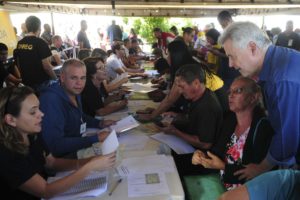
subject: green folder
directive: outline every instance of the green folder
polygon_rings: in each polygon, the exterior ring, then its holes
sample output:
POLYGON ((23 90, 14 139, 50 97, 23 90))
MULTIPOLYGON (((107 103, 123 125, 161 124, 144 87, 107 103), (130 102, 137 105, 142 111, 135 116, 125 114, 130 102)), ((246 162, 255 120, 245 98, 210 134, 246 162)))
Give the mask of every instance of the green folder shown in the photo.
POLYGON ((184 177, 184 182, 186 186, 187 194, 189 200, 214 200, 218 199, 219 196, 226 191, 221 181, 220 180, 220 175, 218 174, 210 174, 208 175, 187 176, 184 177))

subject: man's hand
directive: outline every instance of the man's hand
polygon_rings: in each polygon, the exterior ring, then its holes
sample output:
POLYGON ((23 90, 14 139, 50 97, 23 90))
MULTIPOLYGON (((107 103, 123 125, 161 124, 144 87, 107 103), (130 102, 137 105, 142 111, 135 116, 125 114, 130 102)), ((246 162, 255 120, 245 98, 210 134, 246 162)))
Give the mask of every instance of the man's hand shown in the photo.
POLYGON ((177 133, 178 129, 177 129, 172 125, 165 127, 161 128, 161 129, 165 134, 176 135, 177 135, 177 133))
POLYGON ((101 123, 99 124, 100 128, 103 128, 108 127, 115 124, 117 122, 113 120, 104 120, 99 122, 101 123))
POLYGON ((239 170, 234 173, 235 176, 239 176, 239 180, 243 180, 244 179, 249 180, 271 169, 272 169, 273 166, 269 164, 269 162, 265 159, 259 164, 250 164, 246 165, 244 169, 239 170))
POLYGON ((98 140, 99 142, 103 142, 107 137, 110 133, 109 131, 101 131, 103 132, 99 132, 98 135, 98 140))

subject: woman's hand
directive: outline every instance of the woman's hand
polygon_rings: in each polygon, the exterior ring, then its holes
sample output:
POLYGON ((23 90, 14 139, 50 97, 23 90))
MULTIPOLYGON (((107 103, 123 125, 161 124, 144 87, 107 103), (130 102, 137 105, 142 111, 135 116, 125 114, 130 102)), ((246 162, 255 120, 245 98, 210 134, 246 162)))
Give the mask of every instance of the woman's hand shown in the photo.
POLYGON ((202 157, 206 157, 206 156, 202 151, 198 150, 196 150, 193 155, 192 159, 192 163, 193 165, 197 165, 201 164, 201 159, 202 157))
POLYGON ((116 161, 116 152, 113 152, 113 153, 105 155, 98 156, 94 157, 91 161, 89 161, 86 165, 90 171, 97 170, 106 170, 111 168, 115 165, 116 161))
POLYGON ((200 161, 202 166, 203 165, 206 168, 222 170, 226 169, 225 168, 225 163, 219 158, 215 155, 211 153, 208 150, 207 154, 208 158, 204 157, 201 157, 200 161))

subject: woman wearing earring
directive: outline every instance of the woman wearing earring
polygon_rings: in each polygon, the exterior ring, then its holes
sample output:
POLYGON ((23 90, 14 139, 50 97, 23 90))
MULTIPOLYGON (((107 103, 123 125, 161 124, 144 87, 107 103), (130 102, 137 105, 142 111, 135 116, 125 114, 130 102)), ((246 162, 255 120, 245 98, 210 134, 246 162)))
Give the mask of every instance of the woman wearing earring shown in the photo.
POLYGON ((1 164, 0 181, 1 190, 3 196, 7 196, 11 199, 31 199, 50 198, 56 195, 64 192, 79 182, 92 171, 97 170, 103 170, 111 168, 115 162, 115 153, 104 156, 98 156, 91 158, 76 160, 56 158, 51 155, 43 144, 42 137, 37 136, 41 129, 41 122, 44 115, 39 108, 39 101, 32 89, 25 87, 11 87, 0 90, 0 115, 1 119, 0 126, 0 166, 1 164), (51 183, 47 183, 47 179, 46 168, 58 171, 77 170, 69 175, 51 183))

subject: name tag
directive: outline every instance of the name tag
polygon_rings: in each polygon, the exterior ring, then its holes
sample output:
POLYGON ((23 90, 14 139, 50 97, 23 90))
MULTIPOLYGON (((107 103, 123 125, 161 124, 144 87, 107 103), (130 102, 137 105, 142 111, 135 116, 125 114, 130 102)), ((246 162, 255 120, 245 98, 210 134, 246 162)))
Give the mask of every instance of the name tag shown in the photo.
POLYGON ((292 46, 293 44, 293 40, 291 38, 288 42, 288 46, 292 46))
POLYGON ((80 126, 80 134, 84 134, 82 133, 86 132, 86 123, 82 123, 80 126))

